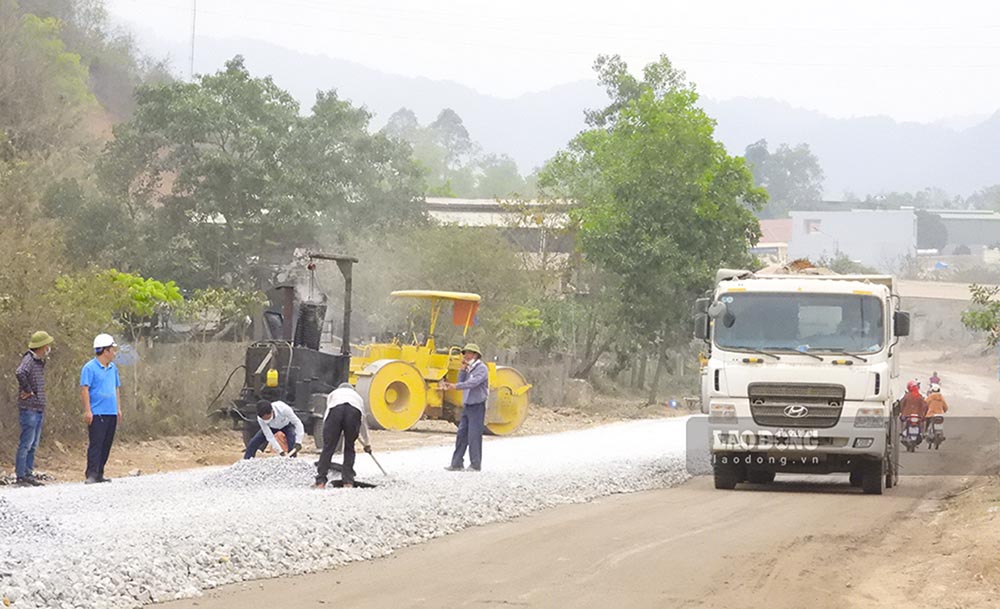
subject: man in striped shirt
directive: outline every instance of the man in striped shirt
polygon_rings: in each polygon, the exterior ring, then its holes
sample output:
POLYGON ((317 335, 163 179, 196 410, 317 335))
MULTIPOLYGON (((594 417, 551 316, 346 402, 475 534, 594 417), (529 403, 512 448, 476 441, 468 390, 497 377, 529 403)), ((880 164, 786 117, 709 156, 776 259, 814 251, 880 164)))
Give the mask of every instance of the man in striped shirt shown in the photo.
POLYGON ((42 482, 35 478, 33 469, 35 452, 39 443, 46 402, 44 367, 54 339, 45 331, 37 331, 30 337, 28 348, 15 372, 19 387, 18 401, 19 417, 21 432, 15 458, 16 483, 21 486, 42 486, 42 482))

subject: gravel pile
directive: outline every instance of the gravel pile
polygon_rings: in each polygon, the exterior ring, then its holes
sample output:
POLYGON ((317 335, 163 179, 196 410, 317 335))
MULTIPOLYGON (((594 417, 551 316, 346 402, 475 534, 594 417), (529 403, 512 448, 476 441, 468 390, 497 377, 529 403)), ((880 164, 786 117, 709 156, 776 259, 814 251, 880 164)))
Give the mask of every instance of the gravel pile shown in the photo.
POLYGON ((116 480, 106 485, 65 484, 40 488, 0 489, 0 514, 5 546, 0 555, 0 592, 18 608, 126 608, 200 594, 201 590, 244 580, 317 571, 387 555, 393 550, 474 526, 509 519, 558 504, 587 501, 605 495, 671 486, 684 480, 684 420, 670 419, 633 422, 549 436, 498 439, 486 443, 483 473, 445 472, 451 448, 439 447, 380 454, 379 459, 391 475, 386 479, 363 453, 358 455, 358 479, 379 484, 375 489, 309 489, 315 473, 312 459, 257 459, 232 466, 116 480))
POLYGON ((275 488, 282 487, 287 488, 304 487, 313 482, 316 475, 316 468, 312 459, 306 458, 289 458, 271 457, 239 461, 226 469, 212 473, 204 477, 202 483, 208 486, 229 489, 270 487, 275 488))
MULTIPOLYGON (((22 533, 32 536, 52 536, 55 532, 55 528, 43 518, 30 516, 12 505, 0 496, 0 534, 5 536, 11 533, 22 533)), ((14 542, 19 541, 15 538, 10 541, 14 542)))

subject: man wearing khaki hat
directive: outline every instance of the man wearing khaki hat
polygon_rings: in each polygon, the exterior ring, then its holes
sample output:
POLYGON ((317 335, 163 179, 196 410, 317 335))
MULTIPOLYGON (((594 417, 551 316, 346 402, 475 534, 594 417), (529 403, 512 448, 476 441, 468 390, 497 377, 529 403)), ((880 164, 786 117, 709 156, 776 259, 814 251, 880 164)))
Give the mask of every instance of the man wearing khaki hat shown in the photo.
POLYGON ((54 338, 44 331, 36 331, 29 339, 28 348, 15 372, 19 387, 18 401, 19 421, 21 430, 19 442, 15 457, 15 468, 17 484, 21 486, 43 486, 34 474, 34 458, 40 439, 46 401, 44 369, 54 338))
POLYGON ((482 438, 485 421, 486 402, 489 390, 488 370, 486 364, 481 361, 482 357, 481 351, 476 344, 469 343, 462 350, 463 359, 457 383, 442 382, 438 385, 445 390, 463 390, 463 409, 456 437, 456 444, 451 463, 445 470, 452 471, 462 471, 466 451, 468 448, 470 463, 469 471, 481 471, 482 438))

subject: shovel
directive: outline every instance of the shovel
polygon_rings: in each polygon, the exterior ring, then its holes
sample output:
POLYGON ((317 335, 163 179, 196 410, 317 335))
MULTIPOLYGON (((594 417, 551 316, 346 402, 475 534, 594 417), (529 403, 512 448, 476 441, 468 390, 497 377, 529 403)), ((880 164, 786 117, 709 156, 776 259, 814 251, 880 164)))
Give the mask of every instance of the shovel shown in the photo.
POLYGON ((384 476, 388 477, 387 473, 374 456, 373 452, 368 452, 369 455, 383 474, 384 476))

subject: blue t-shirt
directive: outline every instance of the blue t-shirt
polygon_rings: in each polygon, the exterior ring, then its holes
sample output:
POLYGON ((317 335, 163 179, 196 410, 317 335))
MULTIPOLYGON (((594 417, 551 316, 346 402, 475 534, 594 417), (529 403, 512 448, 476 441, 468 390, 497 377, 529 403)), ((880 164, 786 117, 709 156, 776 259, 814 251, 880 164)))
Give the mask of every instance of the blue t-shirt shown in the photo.
POLYGON ((91 411, 93 415, 117 415, 118 411, 117 394, 117 389, 121 384, 117 368, 113 362, 109 362, 107 367, 102 366, 96 357, 83 366, 81 373, 80 385, 89 387, 91 411))

